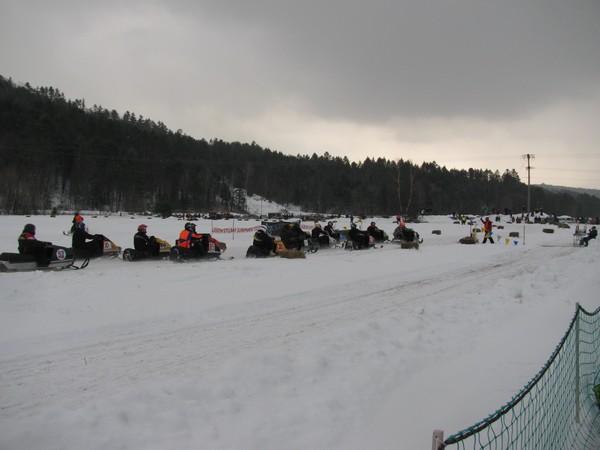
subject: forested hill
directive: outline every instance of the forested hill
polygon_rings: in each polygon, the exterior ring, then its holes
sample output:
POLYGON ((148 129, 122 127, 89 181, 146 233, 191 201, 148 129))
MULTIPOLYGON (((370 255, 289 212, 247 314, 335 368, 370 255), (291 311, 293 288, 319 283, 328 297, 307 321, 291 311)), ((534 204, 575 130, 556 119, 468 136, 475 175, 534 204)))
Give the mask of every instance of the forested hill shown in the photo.
MULTIPOLYGON (((54 207, 61 209, 88 209, 110 211, 151 211, 167 208, 177 211, 244 211, 246 194, 257 194, 281 204, 289 203, 301 206, 306 211, 343 214, 413 214, 424 209, 440 214, 455 212, 484 213, 494 208, 520 213, 527 202, 527 187, 513 170, 502 173, 476 169, 450 171, 432 162, 418 166, 410 162, 368 158, 359 163, 326 154, 289 156, 252 143, 226 142, 216 138, 208 141, 169 130, 164 124, 129 112, 122 114, 97 105, 87 106, 84 100, 68 100, 59 89, 16 85, 12 80, 0 77, 0 211, 11 214, 47 211, 54 207)), ((600 215, 600 199, 584 194, 553 193, 536 187, 531 187, 531 208, 542 208, 549 213, 594 217, 600 215)))

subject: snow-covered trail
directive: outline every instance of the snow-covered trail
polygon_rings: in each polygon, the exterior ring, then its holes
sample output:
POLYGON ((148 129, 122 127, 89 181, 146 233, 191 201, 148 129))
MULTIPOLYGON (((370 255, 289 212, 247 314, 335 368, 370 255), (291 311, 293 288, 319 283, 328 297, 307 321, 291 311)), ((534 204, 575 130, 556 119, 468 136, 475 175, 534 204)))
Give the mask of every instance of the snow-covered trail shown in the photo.
MULTIPOLYGON (((127 264, 117 260, 92 264, 88 270, 76 273, 66 272, 46 275, 64 278, 64 283, 71 283, 71 277, 77 277, 77 284, 87 287, 85 294, 77 289, 83 303, 100 302, 116 307, 130 298, 128 289, 113 291, 106 288, 104 280, 126 276, 141 284, 169 277, 177 270, 177 279, 169 282, 170 287, 186 282, 184 295, 163 296, 170 307, 160 308, 140 319, 134 315, 121 318, 118 322, 76 330, 13 341, 3 348, 0 363, 0 389, 3 393, 0 409, 0 419, 27 417, 52 405, 74 408, 114 393, 127 391, 134 385, 190 373, 199 375, 223 371, 223 365, 247 354, 267 351, 294 352, 306 338, 312 339, 371 321, 411 314, 417 309, 434 309, 448 298, 463 296, 466 284, 472 290, 486 290, 494 278, 507 279, 534 270, 549 252, 555 257, 573 252, 573 248, 532 248, 522 252, 505 252, 489 261, 471 260, 460 255, 468 248, 458 248, 456 258, 450 263, 427 254, 435 250, 424 247, 418 252, 389 247, 356 253, 335 249, 308 256, 312 260, 242 260, 174 265, 166 269, 155 263, 127 264), (220 302, 232 282, 243 296, 220 302), (363 270, 375 264, 378 270, 363 270), (302 264, 300 277, 295 269, 302 264), (322 277, 325 270, 332 276, 322 277), (189 311, 181 314, 181 306, 189 311)), ((43 278, 31 279, 28 286, 30 295, 45 293, 43 278)))
MULTIPOLYGON (((323 250, 299 260, 241 258, 248 243, 241 239, 229 243, 228 253, 236 256, 234 260, 177 264, 165 261, 128 263, 118 260, 94 260, 85 271, 0 274, 3 292, 0 344, 0 448, 154 448, 265 449, 426 448, 433 427, 443 426, 449 431, 472 423, 511 397, 540 368, 565 330, 578 289, 597 289, 597 283, 588 274, 598 253, 569 246, 543 247, 544 242, 569 242, 569 231, 551 237, 529 230, 530 245, 456 245, 464 227, 422 223, 420 231, 443 226, 442 236, 428 238, 418 251, 400 249, 392 244, 366 251, 323 250), (438 405, 435 411, 423 410, 434 400, 461 404, 462 414, 438 405), (543 317, 543 335, 529 337, 533 318, 543 317), (580 286, 564 281, 581 275, 587 281, 580 286), (377 441, 398 432, 393 441, 377 441)), ((106 233, 121 240, 115 228, 106 233)))

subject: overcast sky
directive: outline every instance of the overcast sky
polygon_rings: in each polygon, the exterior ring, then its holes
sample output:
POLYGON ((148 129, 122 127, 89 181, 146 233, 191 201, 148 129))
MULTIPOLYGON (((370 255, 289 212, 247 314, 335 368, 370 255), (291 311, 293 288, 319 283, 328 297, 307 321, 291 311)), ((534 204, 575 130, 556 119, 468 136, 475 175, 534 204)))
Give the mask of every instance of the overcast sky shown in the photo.
POLYGON ((524 154, 533 154, 531 182, 600 189, 600 0, 318 0, 289 1, 283 0, 172 0, 166 1, 0 0, 0 75, 21 83, 59 88, 67 97, 120 112, 131 111, 197 138, 250 142, 288 154, 346 156, 355 162, 370 157, 432 162, 451 168, 516 169, 524 182, 528 181, 524 154))

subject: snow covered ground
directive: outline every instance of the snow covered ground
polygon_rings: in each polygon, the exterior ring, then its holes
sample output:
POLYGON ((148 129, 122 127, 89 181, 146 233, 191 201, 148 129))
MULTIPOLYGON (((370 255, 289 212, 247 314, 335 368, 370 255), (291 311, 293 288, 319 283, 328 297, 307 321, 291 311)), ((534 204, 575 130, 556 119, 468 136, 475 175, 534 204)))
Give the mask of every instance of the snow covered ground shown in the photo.
MULTIPOLYGON (((412 225, 425 241, 419 250, 403 250, 394 245, 364 251, 322 250, 303 259, 244 259, 256 221, 197 222, 199 231, 238 228, 241 232, 214 235, 228 245, 229 260, 176 264, 168 261, 127 263, 119 259, 95 260, 83 271, 0 273, 0 448, 5 449, 428 449, 433 429, 442 429, 448 435, 473 424, 506 403, 539 371, 563 336, 579 302, 590 312, 600 306, 598 269, 600 242, 593 240, 588 248, 572 247, 572 229, 556 229, 553 235, 541 232, 545 225, 507 225, 496 233, 496 245, 459 245, 458 239, 469 234, 469 226, 453 224, 448 217, 427 217, 428 222, 412 225), (521 238, 506 241, 509 231, 520 231, 521 238)), ((149 224, 149 233, 173 242, 184 224, 181 220, 125 216, 85 218, 91 232, 105 234, 122 247, 129 247, 139 222, 149 224)), ((70 238, 61 234, 71 226, 71 216, 0 217, 0 251, 16 251, 16 239, 25 223, 35 223, 39 239, 69 246, 70 238)), ((390 234, 395 226, 391 219, 374 219, 390 234)))

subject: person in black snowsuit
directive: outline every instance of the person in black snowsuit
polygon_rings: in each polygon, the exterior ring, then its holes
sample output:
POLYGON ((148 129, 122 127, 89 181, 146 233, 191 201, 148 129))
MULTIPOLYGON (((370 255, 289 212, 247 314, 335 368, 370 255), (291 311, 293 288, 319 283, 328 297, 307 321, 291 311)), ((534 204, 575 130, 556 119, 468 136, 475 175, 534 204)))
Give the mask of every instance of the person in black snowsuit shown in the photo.
POLYGON ((138 230, 134 237, 134 247, 138 256, 149 258, 156 257, 159 255, 160 249, 160 245, 156 240, 154 236, 147 236, 147 225, 142 224, 138 226, 138 230))
POLYGON ((92 235, 88 233, 84 222, 79 222, 72 236, 72 248, 90 257, 98 257, 103 255, 104 251, 104 244, 105 236, 98 234, 92 235))
POLYGON ((399 240, 407 242, 412 242, 416 240, 415 238, 419 239, 418 238, 414 230, 406 227, 404 222, 400 222, 398 226, 393 232, 393 236, 395 240, 399 240))
POLYGON ((83 222, 83 218, 80 214, 78 210, 74 215, 72 222, 72 226, 70 230, 70 234, 73 234, 75 230, 80 222, 83 222))
POLYGON ((317 241, 320 247, 321 246, 329 246, 330 241, 329 238, 329 234, 322 229, 321 225, 317 223, 311 232, 311 235, 312 239, 317 241))
POLYGON ((370 243, 370 238, 368 232, 364 231, 358 229, 356 223, 351 223, 350 228, 348 235, 353 244, 353 247, 358 249, 367 248, 370 243))
POLYGON ((18 250, 20 254, 27 254, 35 256, 38 267, 48 267, 52 253, 52 243, 37 240, 35 236, 36 228, 34 224, 26 224, 21 234, 18 238, 18 250))
POLYGON ((368 234, 374 238, 376 242, 380 242, 385 240, 385 232, 377 227, 375 222, 371 222, 370 226, 367 229, 368 234))
POLYGON ((587 236, 581 239, 580 244, 587 247, 590 240, 592 239, 596 239, 598 234, 597 231, 596 226, 592 226, 587 236))
POLYGON ((267 228, 265 225, 261 225, 255 233, 253 237, 253 243, 251 247, 252 249, 248 253, 254 256, 269 256, 271 252, 275 252, 276 250, 275 238, 267 233, 267 228))
POLYGON ((327 224, 324 228, 324 231, 331 237, 337 241, 341 240, 340 239, 340 233, 336 231, 333 227, 334 223, 330 221, 327 224))
POLYGON ((300 228, 299 224, 295 223, 287 223, 282 229, 280 233, 282 241, 286 248, 287 249, 294 249, 301 250, 304 245, 304 241, 307 237, 307 234, 300 228))

